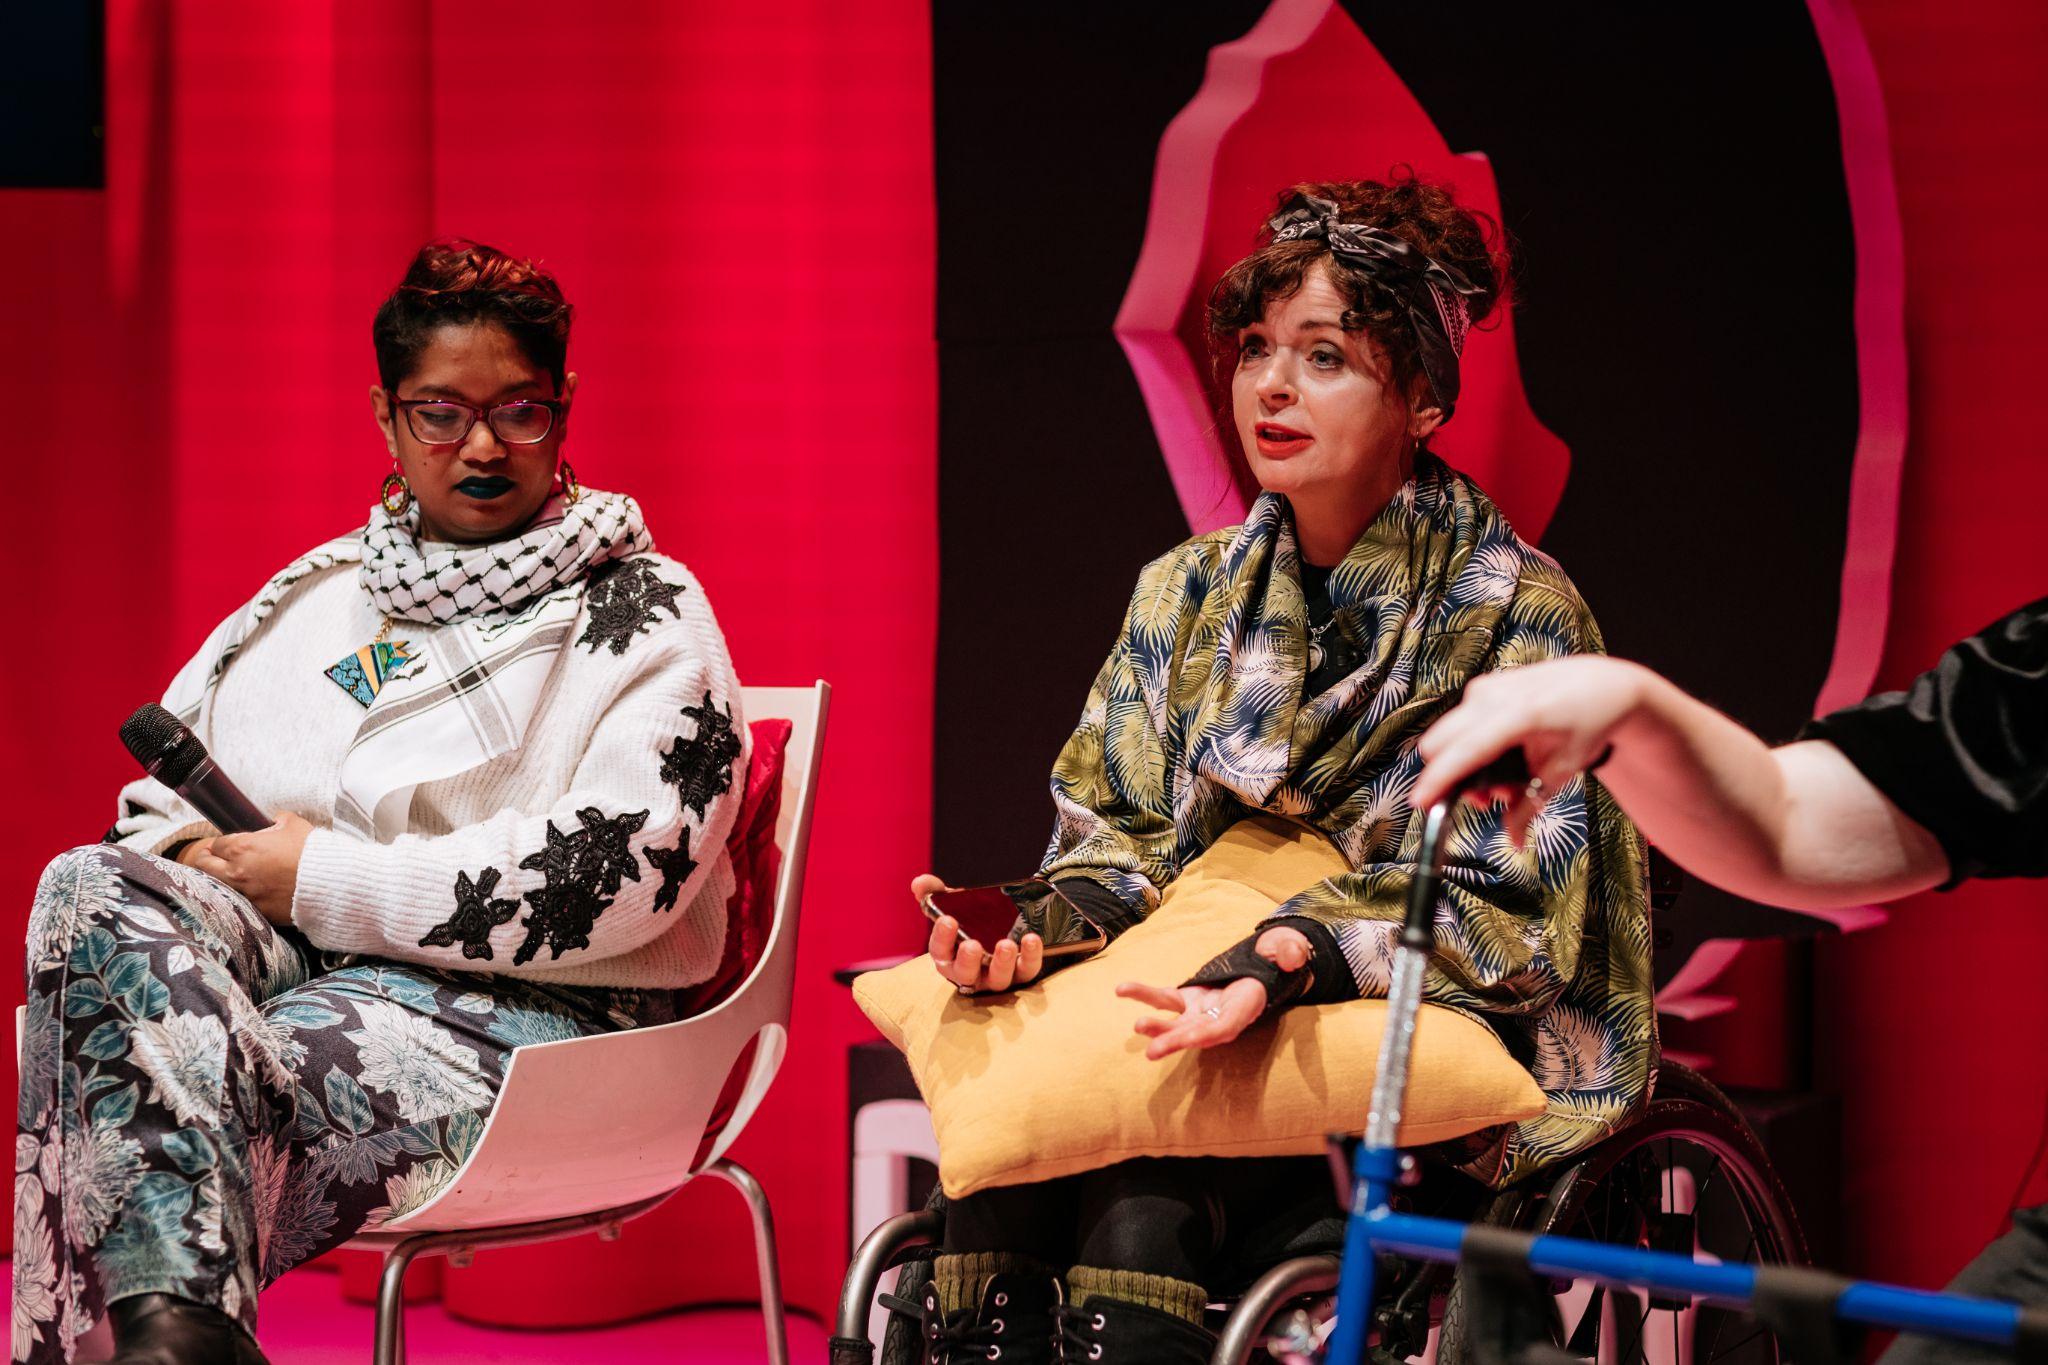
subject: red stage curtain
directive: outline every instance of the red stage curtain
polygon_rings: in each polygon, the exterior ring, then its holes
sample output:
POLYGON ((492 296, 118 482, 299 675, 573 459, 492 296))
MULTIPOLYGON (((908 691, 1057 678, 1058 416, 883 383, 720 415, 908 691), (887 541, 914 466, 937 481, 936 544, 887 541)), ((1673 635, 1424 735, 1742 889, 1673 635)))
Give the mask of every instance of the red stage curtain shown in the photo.
MULTIPOLYGON (((298 4, 108 0, 108 185, 105 192, 0 192, 0 246, 13 303, 0 347, 9 380, 12 526, 0 545, 20 616, 0 731, 13 780, 0 897, 19 931, 39 867, 58 849, 98 837, 131 766, 113 734, 130 707, 153 698, 210 626, 299 550, 361 521, 387 466, 369 411, 371 313, 422 239, 457 233, 537 257, 558 273, 579 311, 570 362, 583 378, 569 454, 585 482, 638 496, 663 548, 693 566, 717 607, 743 679, 761 683, 833 682, 835 702, 812 852, 792 1051, 774 1092, 735 1151, 775 1196, 793 1302, 827 1311, 845 1259, 843 1046, 866 1028, 828 971, 846 961, 917 943, 904 886, 927 857, 934 605, 935 407, 928 22, 920 0, 738 6, 618 0, 591 6, 473 0, 353 0, 298 4), (238 396, 294 414, 285 429, 251 434, 237 421, 238 396)), ((631 1264, 730 1298, 754 1294, 745 1224, 729 1191, 709 1181, 666 1216, 693 1234, 628 1233, 631 1264)))

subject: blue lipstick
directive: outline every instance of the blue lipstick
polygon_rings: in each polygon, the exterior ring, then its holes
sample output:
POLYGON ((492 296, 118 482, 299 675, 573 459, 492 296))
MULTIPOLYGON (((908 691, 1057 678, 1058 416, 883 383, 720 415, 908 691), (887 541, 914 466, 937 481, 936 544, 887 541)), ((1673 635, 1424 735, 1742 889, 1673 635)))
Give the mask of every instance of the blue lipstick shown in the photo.
POLYGON ((482 501, 492 500, 508 492, 515 486, 511 479, 501 476, 476 476, 465 479, 456 485, 456 490, 475 499, 482 501))

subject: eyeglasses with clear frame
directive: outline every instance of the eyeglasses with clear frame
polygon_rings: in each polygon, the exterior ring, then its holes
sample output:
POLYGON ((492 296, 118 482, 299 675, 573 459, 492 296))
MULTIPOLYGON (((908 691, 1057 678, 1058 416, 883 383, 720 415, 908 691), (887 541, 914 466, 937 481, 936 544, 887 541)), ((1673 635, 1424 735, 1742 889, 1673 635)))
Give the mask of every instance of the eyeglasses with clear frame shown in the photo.
POLYGON ((560 401, 523 399, 496 404, 486 409, 458 401, 443 399, 393 399, 393 405, 403 411, 412 434, 423 444, 442 446, 463 444, 479 419, 484 420, 499 442, 510 445, 531 445, 546 439, 565 407, 560 401))

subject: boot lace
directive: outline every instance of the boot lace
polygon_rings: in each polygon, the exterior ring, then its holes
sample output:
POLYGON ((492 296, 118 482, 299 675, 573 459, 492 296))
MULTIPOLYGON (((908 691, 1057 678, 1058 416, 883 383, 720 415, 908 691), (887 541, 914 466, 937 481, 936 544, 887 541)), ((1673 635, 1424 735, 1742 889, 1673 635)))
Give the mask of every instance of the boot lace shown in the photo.
POLYGON ((1105 1324, 1104 1317, 1090 1308, 1062 1302, 1056 1310, 1063 1361, 1093 1361, 1102 1359, 1103 1347, 1096 1334, 1102 1330, 1105 1324))
POLYGON ((994 1323, 980 1323, 975 1308, 964 1308, 937 1318, 928 1332, 923 1302, 885 1293, 878 1296, 878 1302, 889 1311, 906 1316, 919 1323, 922 1340, 931 1359, 946 1363, 980 1357, 992 1360, 1000 1359, 1001 1329, 994 1323))

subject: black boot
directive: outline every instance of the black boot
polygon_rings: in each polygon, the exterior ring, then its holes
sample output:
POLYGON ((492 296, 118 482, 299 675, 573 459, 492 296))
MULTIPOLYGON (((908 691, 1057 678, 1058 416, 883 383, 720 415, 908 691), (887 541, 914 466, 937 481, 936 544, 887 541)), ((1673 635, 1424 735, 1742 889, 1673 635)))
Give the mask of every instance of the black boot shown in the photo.
POLYGON ((1216 1343, 1215 1335, 1200 1325, 1169 1311, 1092 1294, 1081 1307, 1063 1306, 1060 1310, 1064 1362, 1100 1362, 1104 1365, 1207 1365, 1216 1343))
POLYGON ((216 1307, 160 1293, 123 1297, 108 1306, 117 1350, 106 1365, 270 1365, 265 1357, 236 1321, 216 1307))
POLYGON ((1062 1299, 1058 1281, 1048 1276, 1000 1273, 989 1276, 983 1284, 977 1308, 942 1313, 936 1286, 927 1284, 921 1304, 922 1365, 965 1365, 969 1362, 1000 1361, 1005 1365, 1052 1365, 1058 1361, 1056 1311, 1062 1299))

